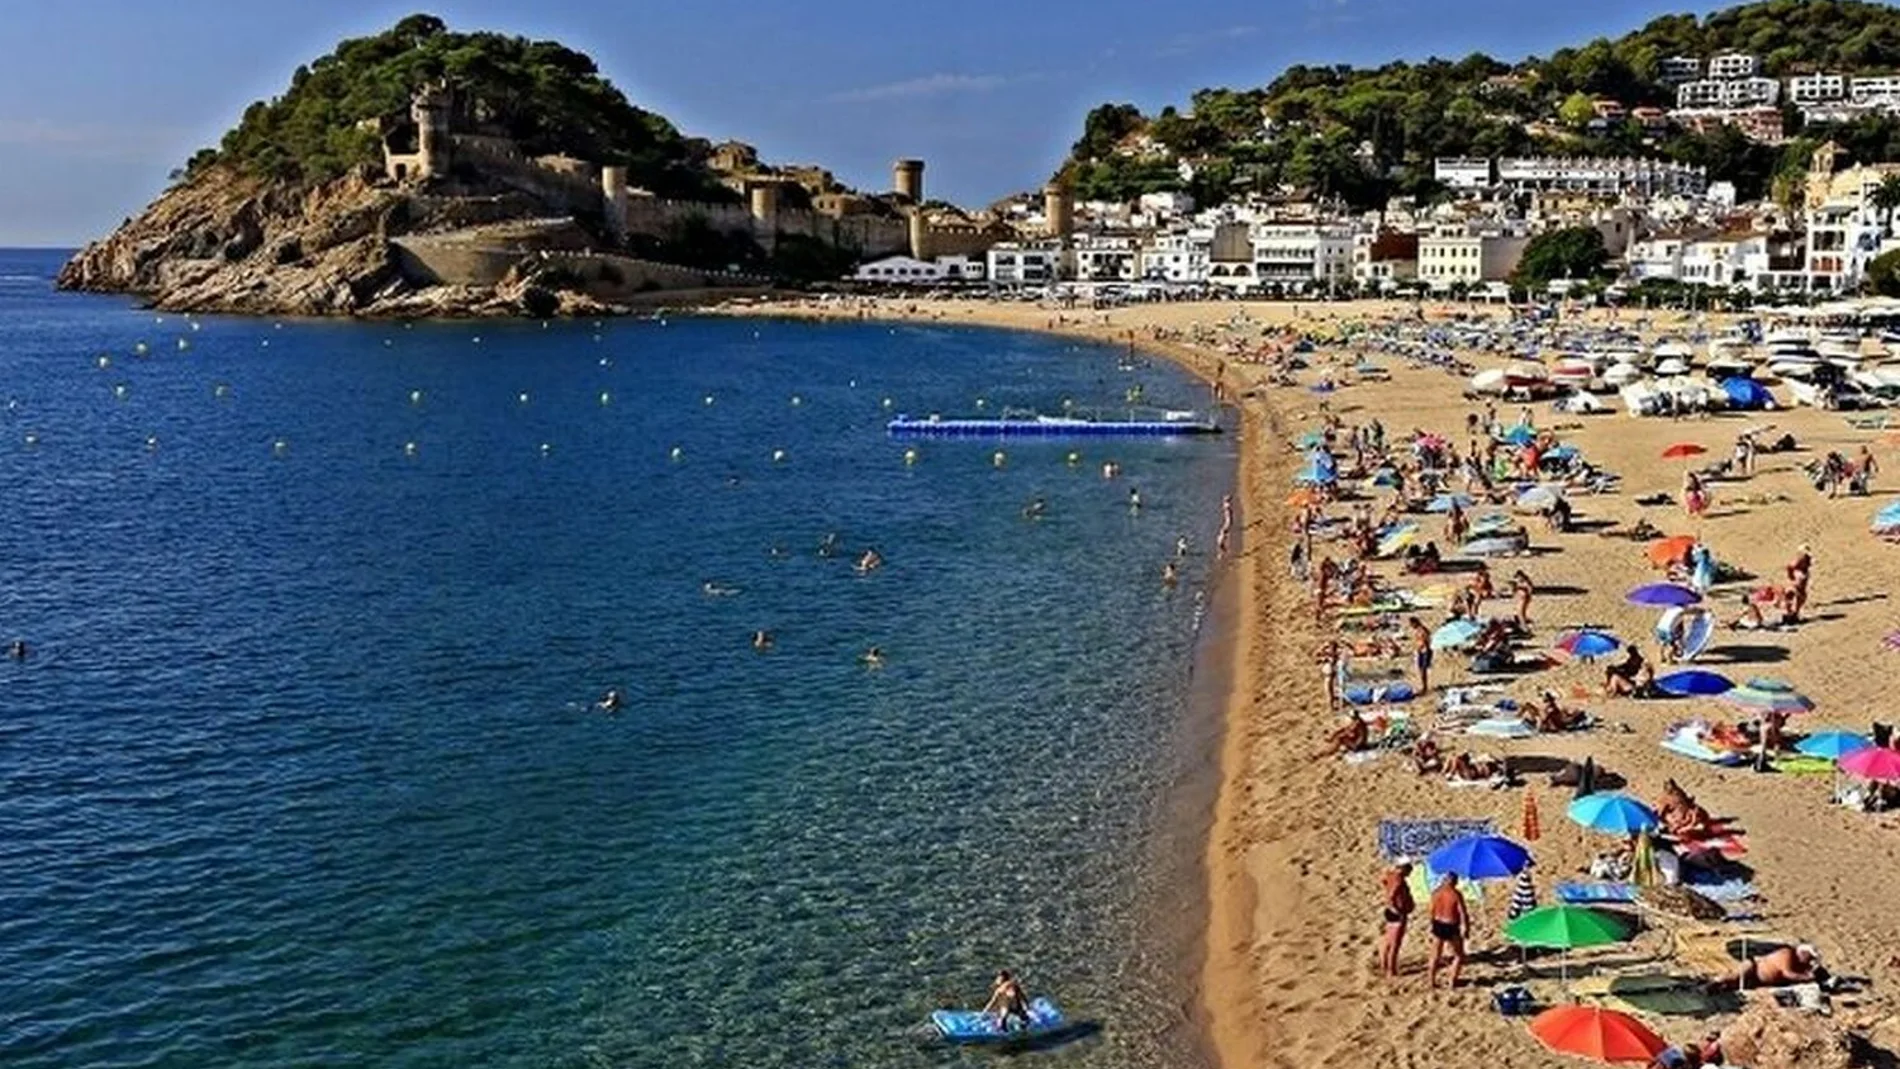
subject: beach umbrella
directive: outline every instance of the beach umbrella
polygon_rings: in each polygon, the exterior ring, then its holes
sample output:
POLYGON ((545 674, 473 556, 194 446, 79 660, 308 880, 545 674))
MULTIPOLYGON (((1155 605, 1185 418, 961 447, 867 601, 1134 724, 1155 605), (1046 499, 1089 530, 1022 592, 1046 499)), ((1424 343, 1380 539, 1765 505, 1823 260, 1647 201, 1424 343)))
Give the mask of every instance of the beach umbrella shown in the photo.
POLYGON ((1652 886, 1658 884, 1660 880, 1653 839, 1648 833, 1639 833, 1634 838, 1631 860, 1631 882, 1638 887, 1652 886))
POLYGON ((1382 557, 1392 556, 1415 542, 1420 534, 1416 524, 1405 524, 1382 536, 1376 547, 1376 555, 1382 557))
POLYGON ((1666 694, 1679 697, 1691 696, 1702 697, 1723 694, 1734 688, 1733 682, 1719 674, 1702 670, 1683 670, 1663 676, 1655 680, 1656 688, 1666 694))
POLYGON ((1619 835, 1628 835, 1652 830, 1659 825, 1658 815, 1647 806, 1625 795, 1616 793, 1594 793, 1575 799, 1569 806, 1567 812, 1572 820, 1585 827, 1602 832, 1619 835))
POLYGON ((1653 566, 1661 567, 1680 561, 1693 547, 1698 540, 1693 536, 1687 535, 1678 535, 1652 541, 1646 548, 1646 555, 1653 566))
POLYGON ((1839 766, 1843 771, 1863 779, 1885 782, 1900 782, 1900 751, 1876 746, 1869 747, 1848 753, 1839 759, 1839 766))
POLYGON ((1682 459, 1705 454, 1708 448, 1694 443, 1683 442, 1670 445, 1662 451, 1661 456, 1665 459, 1682 459))
POLYGON ((1721 695, 1719 700, 1747 711, 1762 714, 1773 712, 1788 714, 1811 711, 1815 704, 1784 681, 1756 677, 1721 695))
POLYGON ((1867 738, 1856 733, 1838 730, 1831 730, 1812 733, 1795 745, 1796 751, 1804 755, 1825 758, 1837 761, 1849 754, 1871 747, 1873 743, 1867 738))
POLYGON ((1518 446, 1528 445, 1536 440, 1537 435, 1535 430, 1528 426, 1520 424, 1507 429, 1499 435, 1501 441, 1518 446))
POLYGON ((1524 847, 1506 838, 1492 835, 1475 835, 1456 840, 1437 849, 1428 856, 1427 863, 1433 872, 1454 874, 1467 879, 1499 879, 1515 875, 1530 864, 1530 855, 1524 847))
POLYGON ((1884 649, 1890 652, 1900 651, 1900 630, 1896 630, 1883 637, 1882 641, 1882 645, 1884 649))
POLYGON ((1529 487, 1518 494, 1515 500, 1516 507, 1534 510, 1550 507, 1560 499, 1560 495, 1553 487, 1539 485, 1529 487))
POLYGON ((1462 545, 1458 551, 1461 555, 1478 557, 1511 555, 1523 552, 1527 549, 1527 540, 1521 537, 1487 536, 1473 539, 1462 545))
POLYGON ((1473 499, 1466 495, 1448 493, 1436 496, 1426 506, 1427 512, 1440 513, 1448 513, 1455 507, 1461 509, 1468 509, 1474 504, 1473 499))
POLYGON ((1442 625, 1431 636, 1430 645, 1435 649, 1455 649, 1470 644, 1482 631, 1482 625, 1470 619, 1457 619, 1442 625))
POLYGON ((1535 791, 1527 788, 1524 794, 1522 818, 1522 837, 1525 842, 1536 842, 1541 836, 1541 819, 1535 791))
POLYGON ((1324 431, 1314 430, 1304 433, 1296 439, 1296 444, 1299 448, 1308 449, 1323 445, 1325 441, 1324 431))
POLYGON ((1632 604, 1648 606, 1667 607, 1685 606, 1700 603, 1702 596, 1692 589, 1678 584, 1666 583, 1654 583, 1637 587, 1626 594, 1626 600, 1632 604))
POLYGON ((1586 660, 1610 654, 1621 646, 1620 640, 1606 632, 1588 629, 1574 629, 1561 634, 1553 647, 1575 657, 1586 660))
POLYGON ((1530 868, 1526 869, 1518 873, 1507 908, 1507 919, 1515 920, 1536 910, 1537 906, 1534 883, 1530 868))
POLYGON ((1667 1046, 1662 1038, 1631 1016, 1601 1007, 1573 1005, 1556 1006, 1541 1013, 1530 1021, 1530 1031, 1545 1047, 1555 1052, 1590 1058, 1606 1062, 1650 1063, 1667 1046))
POLYGON ((1318 503, 1322 500, 1322 496, 1318 490, 1312 487, 1301 487, 1293 492, 1286 500, 1286 504, 1290 507, 1299 508, 1318 503))
POLYGON ((1565 904, 1558 904, 1535 909, 1510 922, 1504 929, 1506 937, 1518 945, 1568 950, 1623 942, 1630 937, 1630 930, 1624 923, 1608 914, 1585 907, 1565 904))

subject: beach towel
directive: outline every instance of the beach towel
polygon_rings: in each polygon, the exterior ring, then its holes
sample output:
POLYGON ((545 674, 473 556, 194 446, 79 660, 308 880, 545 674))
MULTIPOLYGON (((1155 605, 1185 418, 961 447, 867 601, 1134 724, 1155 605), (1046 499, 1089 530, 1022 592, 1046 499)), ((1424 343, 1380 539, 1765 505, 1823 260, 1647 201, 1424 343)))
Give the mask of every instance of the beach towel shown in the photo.
POLYGON ((1481 819, 1416 819, 1394 818, 1381 820, 1378 827, 1378 848, 1382 858, 1389 861, 1402 857, 1423 858, 1440 847, 1462 838, 1478 835, 1494 834, 1493 821, 1481 819))
POLYGON ((1412 701, 1416 696, 1416 691, 1409 682, 1398 681, 1390 684, 1377 686, 1357 685, 1346 687, 1342 694, 1343 699, 1352 705, 1366 705, 1389 702, 1397 703, 1412 701))
POLYGON ((1626 1013, 1663 1015, 1706 1016, 1717 1011, 1717 1002, 1702 990, 1701 979, 1652 974, 1586 977, 1573 984, 1570 991, 1579 998, 1626 1013))
POLYGON ((1621 882, 1595 881, 1568 881, 1557 884, 1554 893, 1559 901, 1569 904, 1583 905, 1590 904, 1630 904, 1635 902, 1636 890, 1632 884, 1621 882))
POLYGON ((1833 775, 1837 769, 1836 762, 1825 757, 1793 756, 1785 756, 1774 759, 1775 770, 1784 775, 1807 776, 1833 775))
POLYGON ((1758 889, 1751 882, 1740 879, 1722 879, 1711 874, 1691 870, 1684 879, 1684 884, 1703 896, 1719 903, 1730 903, 1750 900, 1759 897, 1758 889))
POLYGON ((1675 735, 1666 739, 1660 744, 1662 749, 1694 760, 1726 767, 1732 767, 1745 763, 1746 759, 1743 755, 1713 750, 1695 739, 1684 735, 1675 735))

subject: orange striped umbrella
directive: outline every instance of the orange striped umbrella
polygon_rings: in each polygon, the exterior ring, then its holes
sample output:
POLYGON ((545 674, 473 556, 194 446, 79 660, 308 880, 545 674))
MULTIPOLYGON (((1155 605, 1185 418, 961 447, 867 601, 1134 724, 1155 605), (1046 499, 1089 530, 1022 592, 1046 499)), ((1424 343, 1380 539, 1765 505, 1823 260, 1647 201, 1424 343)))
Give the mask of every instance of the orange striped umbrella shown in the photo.
POLYGON ((1697 540, 1694 536, 1678 535, 1659 539, 1649 543, 1646 550, 1647 556, 1653 566, 1662 567, 1682 559, 1695 544, 1697 540))
POLYGON ((1533 789, 1525 789, 1522 822, 1522 839, 1527 842, 1536 842, 1541 837, 1541 825, 1539 809, 1533 789))
POLYGON ((1530 1031, 1546 1047, 1556 1052, 1581 1056, 1607 1062, 1649 1063, 1667 1046, 1659 1036, 1632 1017, 1622 1013, 1593 1006, 1563 1005, 1544 1011, 1530 1021, 1530 1031))
POLYGON ((1291 507, 1302 507, 1321 502, 1321 497, 1319 492, 1309 487, 1304 487, 1291 494, 1285 503, 1291 507))

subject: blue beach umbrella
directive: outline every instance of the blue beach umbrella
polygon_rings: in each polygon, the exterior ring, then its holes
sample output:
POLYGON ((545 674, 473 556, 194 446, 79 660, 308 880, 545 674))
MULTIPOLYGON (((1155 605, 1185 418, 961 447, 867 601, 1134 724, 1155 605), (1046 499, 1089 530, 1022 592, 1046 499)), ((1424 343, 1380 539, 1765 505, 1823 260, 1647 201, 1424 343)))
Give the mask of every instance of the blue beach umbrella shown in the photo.
POLYGON ((1734 687, 1732 681, 1719 674, 1702 670, 1684 670, 1660 677, 1655 682, 1656 689, 1673 696, 1712 696, 1725 693, 1734 687))
POLYGON ((1615 793, 1595 793, 1574 800, 1566 810, 1571 819, 1584 827, 1611 834, 1626 835, 1653 830, 1659 825, 1658 815, 1648 807, 1626 795, 1615 793))
POLYGON ((1801 754, 1835 760, 1853 752, 1871 747, 1873 743, 1865 737, 1855 733, 1841 730, 1830 730, 1812 734, 1797 743, 1795 749, 1801 754))
POLYGON ((1772 407, 1773 398, 1766 386, 1750 378, 1736 376, 1721 381, 1721 389, 1727 396, 1731 408, 1751 410, 1772 407))
POLYGON ((1900 528, 1900 502, 1895 502, 1884 507, 1874 517, 1871 525, 1873 530, 1882 531, 1900 528))
POLYGON ((1648 606, 1676 607, 1698 604, 1702 599, 1701 595, 1692 589, 1681 585, 1668 583, 1654 583, 1637 587, 1626 595, 1626 600, 1632 604, 1648 606))
POLYGON ((1620 640, 1606 632, 1588 629, 1579 629, 1566 632, 1558 638, 1554 646, 1577 658, 1591 659, 1609 654, 1621 646, 1620 640))
POLYGON ((1469 644, 1482 632, 1482 626, 1473 620, 1459 619, 1447 623, 1436 630, 1431 637, 1430 644, 1435 649, 1455 649, 1469 644))
POLYGON ((1530 864, 1530 854, 1523 846, 1500 836, 1480 835, 1456 840, 1432 852, 1426 860, 1431 872, 1442 874, 1451 873, 1467 879, 1498 879, 1514 876, 1530 864))
POLYGON ((1508 429, 1499 436, 1500 440, 1518 446, 1527 445, 1536 440, 1536 433, 1533 428, 1520 424, 1508 429))
POLYGON ((1473 503, 1473 499, 1466 495, 1449 493, 1439 495, 1431 500, 1426 507, 1427 512, 1438 513, 1449 513, 1454 506, 1461 509, 1469 509, 1473 503))

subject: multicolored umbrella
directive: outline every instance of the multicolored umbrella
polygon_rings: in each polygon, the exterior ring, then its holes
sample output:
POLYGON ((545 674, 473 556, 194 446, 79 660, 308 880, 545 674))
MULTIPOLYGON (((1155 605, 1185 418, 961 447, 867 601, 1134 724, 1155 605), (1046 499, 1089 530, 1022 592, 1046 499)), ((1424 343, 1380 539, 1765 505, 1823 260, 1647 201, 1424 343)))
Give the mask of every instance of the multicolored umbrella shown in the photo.
POLYGON ((1670 445, 1660 453, 1663 459, 1683 459, 1704 454, 1708 452, 1706 447, 1693 443, 1683 442, 1670 445))
POLYGON ((1477 835, 1456 840, 1432 852, 1427 859, 1428 866, 1434 873, 1449 873, 1470 879, 1499 879, 1515 875, 1530 864, 1530 854, 1524 847, 1506 838, 1492 835, 1477 835))
POLYGON ((1655 811, 1638 801, 1623 794, 1606 792, 1586 795, 1571 802, 1567 810, 1569 818, 1586 828, 1615 835, 1628 835, 1654 830, 1661 822, 1655 811))
POLYGON ((1652 565, 1659 568, 1681 561, 1698 541, 1694 536, 1678 535, 1652 541, 1646 548, 1646 556, 1652 565))
POLYGON ((1795 745, 1796 751, 1804 755, 1825 758, 1837 761, 1849 754, 1871 747, 1873 743, 1864 736, 1849 731, 1831 730, 1812 733, 1795 745))
POLYGON ((1629 1015, 1595 1006, 1565 1005, 1546 1010, 1530 1021, 1530 1031, 1546 1048, 1558 1053, 1575 1055, 1607 1062, 1649 1063, 1667 1046, 1662 1038, 1629 1015))
POLYGON ((1455 649, 1468 645, 1477 638, 1483 629, 1482 625, 1470 619, 1457 619, 1444 624, 1432 634, 1430 642, 1433 649, 1455 649))
POLYGON ((1734 688, 1733 682, 1719 674, 1702 670, 1683 670, 1665 675, 1655 681, 1656 688, 1666 694, 1679 697, 1692 696, 1713 696, 1723 694, 1734 688))
POLYGON ((1676 607, 1697 604, 1702 600, 1701 595, 1689 587, 1671 583, 1654 583, 1637 587, 1626 594, 1626 599, 1630 604, 1661 607, 1676 607))
POLYGON ((1534 883, 1531 871, 1527 868, 1519 873, 1514 884, 1513 889, 1507 908, 1507 918, 1514 920, 1527 915, 1536 910, 1537 904, 1534 883))
POLYGON ((1578 658, 1587 660, 1606 655, 1618 649, 1622 644, 1620 640, 1606 632, 1589 629, 1573 629, 1562 634, 1554 644, 1554 648, 1578 658))
POLYGON ((1788 714, 1812 711, 1815 704, 1784 681, 1757 677, 1722 694, 1718 700, 1755 714, 1779 713, 1788 714))
POLYGON ((1839 766, 1843 771, 1863 779, 1885 782, 1900 782, 1900 752, 1883 747, 1870 746, 1849 753, 1839 759, 1839 766))

